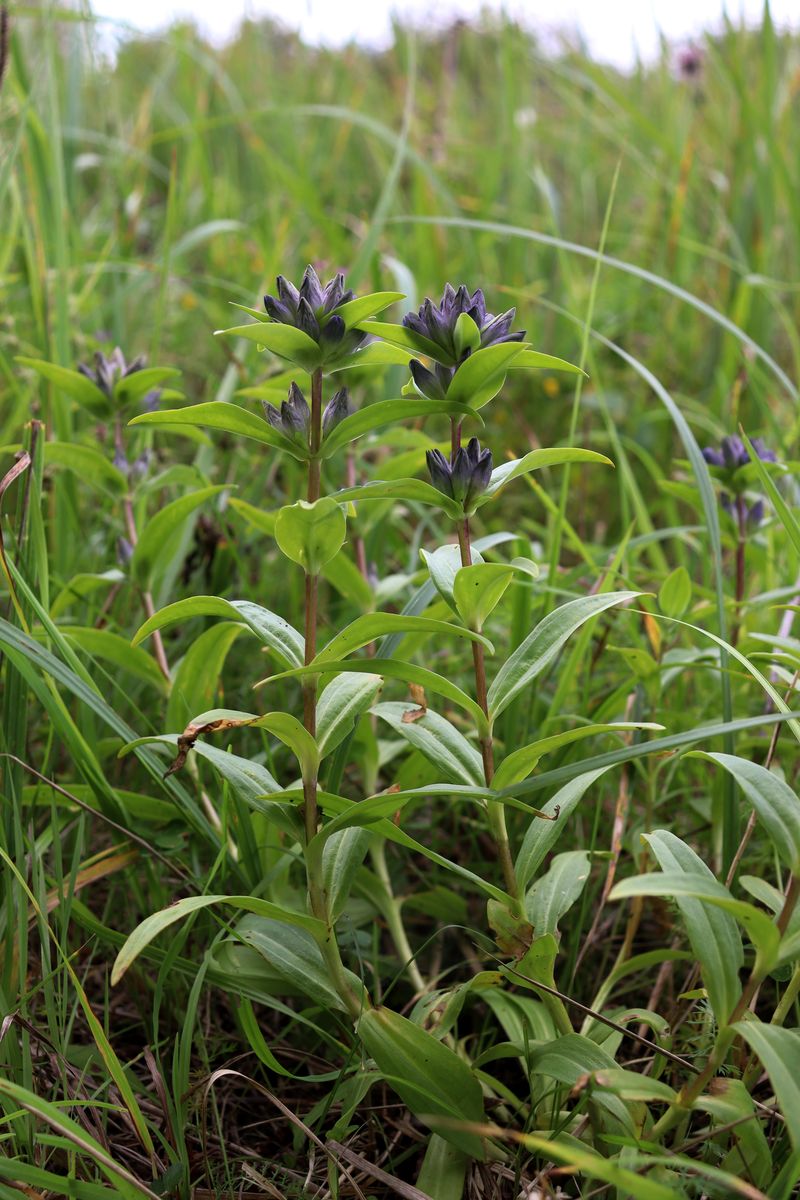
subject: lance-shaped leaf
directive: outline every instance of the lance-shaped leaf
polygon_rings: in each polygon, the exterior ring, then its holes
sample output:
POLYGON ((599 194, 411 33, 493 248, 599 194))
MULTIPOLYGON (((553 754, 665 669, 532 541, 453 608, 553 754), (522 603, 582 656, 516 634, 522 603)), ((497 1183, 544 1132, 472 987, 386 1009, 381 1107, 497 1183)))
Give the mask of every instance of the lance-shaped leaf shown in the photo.
POLYGON ((515 359, 526 347, 524 343, 516 342, 509 342, 488 346, 472 354, 458 367, 447 391, 447 399, 471 406, 470 407, 477 410, 494 398, 503 386, 508 369, 515 359))
POLYGON ((47 361, 19 356, 15 361, 34 370, 43 378, 71 397, 95 416, 107 416, 111 409, 110 400, 96 384, 80 372, 47 361))
POLYGON ((533 884, 525 899, 525 912, 537 936, 556 933, 560 919, 578 899, 586 884, 590 871, 589 853, 583 850, 574 850, 555 855, 547 872, 533 884))
POLYGON ((365 320, 357 327, 367 334, 375 336, 390 344, 415 356, 421 355, 436 360, 448 361, 443 351, 435 342, 401 325, 371 320, 365 320))
POLYGON ((178 738, 178 755, 169 768, 168 774, 174 773, 184 765, 187 755, 199 737, 235 729, 252 727, 263 728, 272 733, 292 751, 299 762, 304 779, 315 777, 319 764, 319 751, 314 739, 293 715, 281 712, 273 712, 262 715, 227 709, 212 709, 195 717, 178 738))
MULTIPOLYGON (((457 611, 454 595, 455 577, 462 568, 461 552, 458 544, 448 543, 431 552, 420 550, 421 555, 428 569, 431 581, 439 594, 453 610, 457 611)), ((473 565, 478 565, 484 562, 482 555, 473 548, 472 553, 473 565)))
POLYGON ((261 417, 237 405, 220 401, 213 401, 179 409, 163 410, 141 414, 130 421, 129 425, 167 426, 173 428, 182 426, 211 428, 257 441, 282 451, 301 461, 307 458, 307 453, 300 443, 292 440, 261 417))
MULTIPOLYGON (((543 1159, 551 1159, 579 1172, 589 1180, 600 1180, 616 1189, 619 1196, 634 1197, 638 1200, 675 1200, 677 1194, 674 1188, 661 1183, 647 1175, 622 1166, 616 1158, 608 1158, 584 1146, 574 1138, 550 1138, 536 1134, 521 1134, 519 1140, 543 1159)), ((647 1164, 647 1158, 643 1158, 643 1166, 647 1164)))
POLYGON ((758 1057, 767 1072, 785 1120, 790 1139, 796 1153, 800 1150, 800 1032, 761 1022, 754 1018, 738 1022, 732 1028, 744 1038, 758 1057))
POLYGON ((446 400, 442 401, 408 398, 379 401, 368 405, 341 420, 324 439, 320 457, 327 459, 364 434, 403 420, 426 418, 438 415, 446 415, 463 419, 471 417, 481 420, 468 407, 446 400))
POLYGON ((493 788, 498 789, 508 787, 527 778, 535 769, 542 757, 576 741, 604 733, 619 733, 631 730, 663 730, 664 726, 647 722, 621 722, 606 724, 593 724, 566 731, 524 746, 506 756, 499 765, 492 781, 493 788))
POLYGON ((302 635, 283 618, 265 608, 249 601, 228 601, 219 597, 197 595, 166 606, 146 621, 135 634, 132 643, 135 647, 156 630, 169 625, 199 617, 212 616, 241 621, 290 668, 300 667, 304 663, 305 641, 302 635))
POLYGON ((234 327, 228 329, 215 331, 215 336, 240 337, 255 342, 277 356, 294 363, 310 372, 316 369, 322 361, 322 349, 306 332, 292 326, 274 322, 262 322, 234 327))
POLYGON ((332 638, 312 661, 316 665, 342 658, 386 634, 401 632, 434 634, 441 636, 454 636, 481 643, 492 655, 494 647, 486 638, 461 626, 429 618, 387 613, 373 613, 361 616, 332 638))
POLYGON ((128 483, 125 475, 106 458, 97 448, 74 443, 47 441, 44 444, 44 460, 46 465, 53 465, 65 468, 80 476, 84 482, 94 485, 117 500, 128 491, 128 483))
POLYGON ((691 757, 700 757, 716 763, 726 769, 734 778, 764 826, 780 858, 793 874, 800 874, 800 801, 792 789, 779 775, 761 765, 737 756, 720 753, 709 753, 697 751, 691 757))
POLYGON ((382 658, 371 658, 363 661, 349 659, 326 661, 320 665, 311 665, 280 673, 261 680, 254 686, 258 687, 289 678, 300 678, 314 674, 322 676, 344 672, 363 672, 387 678, 393 678, 421 686, 426 692, 444 697, 471 714, 478 725, 480 732, 488 732, 484 714, 475 700, 449 679, 431 670, 401 660, 382 658))
MULTIPOLYGON (((726 1024, 741 994, 739 972, 743 963, 743 950, 740 934, 733 916, 728 912, 689 896, 682 896, 675 899, 682 915, 692 949, 699 963, 711 1006, 719 1024, 726 1024)), ((700 888, 713 886, 717 881, 708 867, 690 847, 665 829, 644 836, 662 870, 669 873, 679 872, 688 875, 700 888)))
POLYGON ((564 359, 531 349, 524 349, 510 364, 509 370, 543 369, 568 372, 575 374, 581 374, 588 377, 586 372, 580 367, 564 359))
POLYGON ((371 841, 371 835, 368 829, 350 828, 338 832, 326 839, 322 855, 322 865, 323 885, 327 898, 331 920, 335 922, 341 914, 349 896, 354 878, 363 861, 371 841))
POLYGON ((485 1159, 485 1150, 480 1135, 457 1128, 457 1122, 478 1123, 484 1120, 482 1091, 479 1082, 467 1063, 442 1042, 403 1016, 386 1008, 367 1009, 356 1024, 357 1033, 368 1055, 373 1059, 384 1078, 416 1116, 426 1124, 437 1129, 441 1136, 477 1160, 485 1159), (446 1117, 446 1123, 439 1126, 436 1117, 446 1117))
POLYGON ((531 451, 521 459, 513 460, 503 463, 493 470, 488 486, 475 506, 479 507, 494 497, 503 486, 512 480, 521 476, 543 468, 576 463, 592 463, 613 466, 613 462, 604 455, 586 449, 567 447, 555 447, 531 451))
POLYGON ((169 561, 187 519, 204 502, 225 490, 225 485, 216 485, 182 496, 166 505, 153 515, 145 527, 134 549, 130 570, 145 587, 149 585, 156 571, 159 561, 169 561))
POLYGON ((610 894, 610 899, 615 900, 637 896, 658 896, 676 900, 680 904, 680 898, 696 899, 704 905, 712 905, 729 913, 740 922, 747 932, 757 951, 755 971, 763 976, 777 964, 780 935, 776 925, 763 911, 748 903, 734 898, 726 887, 711 875, 706 878, 694 873, 668 870, 630 878, 617 883, 610 894))
POLYGON ((343 304, 338 305, 335 310, 337 316, 341 317, 347 330, 354 328, 392 305, 405 298, 403 293, 389 291, 381 291, 357 297, 343 304))
MULTIPOLYGON (((330 975, 318 944, 308 930, 286 922, 284 917, 274 921, 268 917, 245 916, 237 927, 237 935, 244 943, 257 951, 276 972, 301 993, 308 996, 317 1004, 336 1011, 345 1011, 345 1005, 330 980, 330 975)), ((363 984, 352 972, 345 970, 345 979, 356 995, 364 994, 363 984)))
POLYGON ((571 601, 552 611, 541 621, 501 667, 489 689, 488 704, 492 719, 496 718, 508 705, 518 693, 528 686, 554 659, 570 636, 585 623, 613 606, 628 602, 641 593, 625 591, 587 596, 571 601))
POLYGON ((322 922, 306 914, 292 911, 278 905, 253 896, 202 895, 187 897, 145 919, 127 938, 117 956, 112 970, 111 983, 115 985, 142 951, 165 929, 195 911, 215 905, 223 905, 292 924, 304 929, 318 937, 325 937, 325 927, 322 922))
POLYGON ((404 719, 413 708, 411 704, 396 702, 384 702, 374 706, 372 711, 389 725, 432 763, 452 782, 481 785, 484 777, 480 753, 448 720, 430 710, 410 721, 404 719))
POLYGON ((336 676, 323 690, 318 700, 316 712, 316 738, 321 759, 331 753, 351 731, 359 716, 367 710, 374 701, 382 685, 382 677, 376 673, 362 674, 355 672, 347 671, 336 676))
POLYGON ((313 503, 302 501, 279 509, 275 524, 275 537, 282 552, 310 575, 316 575, 334 558, 344 543, 346 535, 346 519, 342 506, 331 497, 324 497, 313 503))
MULTIPOLYGON (((117 379, 114 388, 114 399, 121 406, 131 405, 139 402, 145 398, 149 392, 160 388, 167 380, 176 378, 180 375, 180 371, 174 367, 146 367, 117 379)), ((173 399, 181 395, 169 390, 169 398, 173 399)))
POLYGON ((356 487, 341 489, 331 495, 339 503, 352 502, 356 503, 388 499, 396 499, 431 505, 440 509, 453 519, 463 518, 463 508, 453 500, 425 481, 411 478, 387 481, 373 481, 356 487))
POLYGON ((559 838, 573 811, 593 782, 602 776, 608 768, 602 767, 571 779, 544 805, 542 811, 554 820, 534 819, 529 826, 516 860, 515 869, 519 886, 524 889, 531 880, 548 853, 559 838))

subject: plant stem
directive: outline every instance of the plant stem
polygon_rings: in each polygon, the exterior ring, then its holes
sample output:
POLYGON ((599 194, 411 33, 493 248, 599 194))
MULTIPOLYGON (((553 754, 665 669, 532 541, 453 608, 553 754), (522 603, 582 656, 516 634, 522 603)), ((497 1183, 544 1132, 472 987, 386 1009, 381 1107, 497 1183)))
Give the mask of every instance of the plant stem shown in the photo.
POLYGON ((419 969, 412 949, 407 937, 402 919, 401 906, 394 894, 385 856, 385 842, 381 839, 376 839, 370 851, 370 855, 376 875, 381 882, 387 894, 388 901, 384 915, 397 952, 410 981, 416 992, 423 994, 427 989, 427 984, 419 969))
MULTIPOLYGON (((128 491, 124 497, 123 506, 127 538, 130 544, 134 549, 138 542, 138 533, 136 524, 132 497, 128 491)), ((154 651, 157 664, 166 681, 171 682, 171 674, 160 631, 156 630, 152 635, 154 651)), ((116 419, 114 429, 115 448, 120 456, 125 457, 125 449, 120 421, 116 419)), ((152 618, 156 612, 152 594, 148 589, 142 592, 143 606, 148 619, 152 618)))
POLYGON ((747 511, 744 497, 740 495, 736 497, 736 507, 737 529, 735 599, 735 624, 731 634, 731 644, 735 647, 738 641, 742 616, 742 608, 745 592, 745 560, 747 511))
MULTIPOLYGON (((515 916, 520 916, 519 890, 506 827, 504 806, 499 801, 489 800, 486 805, 490 826, 495 841, 506 887, 514 902, 513 911, 515 916)), ((472 646, 476 693, 476 699, 488 721, 489 714, 484 649, 481 643, 473 641, 472 646)), ((479 738, 486 787, 490 787, 494 774, 494 761, 493 740, 489 729, 479 738)), ((472 566, 469 519, 465 516, 463 521, 459 521, 457 527, 462 566, 472 566)))

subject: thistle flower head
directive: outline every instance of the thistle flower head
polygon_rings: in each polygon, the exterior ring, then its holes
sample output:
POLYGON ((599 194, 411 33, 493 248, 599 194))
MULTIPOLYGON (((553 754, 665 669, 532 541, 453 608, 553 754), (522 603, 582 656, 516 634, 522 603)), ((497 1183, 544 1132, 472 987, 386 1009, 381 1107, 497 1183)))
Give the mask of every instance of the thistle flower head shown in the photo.
POLYGON ((108 357, 101 352, 96 352, 94 356, 94 368, 90 367, 85 364, 78 364, 77 370, 92 382, 111 400, 116 385, 120 380, 142 369, 145 365, 145 356, 139 355, 128 364, 120 348, 116 347, 108 357))
POLYGON ((480 288, 471 294, 464 284, 455 289, 448 283, 438 304, 429 298, 425 300, 417 313, 408 313, 403 320, 404 326, 433 342, 443 353, 444 365, 455 368, 475 350, 503 342, 523 341, 526 331, 510 331, 517 310, 512 308, 497 316, 487 312, 484 295, 480 288), (464 331, 464 322, 458 325, 461 316, 467 316, 476 327, 473 334, 468 323, 466 328, 473 335, 467 336, 464 331))
POLYGON ((264 295, 265 311, 273 321, 298 328, 323 348, 332 349, 336 348, 346 353, 353 352, 364 340, 367 335, 358 330, 347 330, 344 319, 335 311, 355 297, 353 291, 345 288, 344 273, 338 273, 324 286, 313 267, 308 265, 299 288, 283 276, 277 276, 277 295, 264 295))
POLYGON ((264 400, 263 406, 266 419, 276 429, 292 440, 299 440, 303 442, 307 441, 307 432, 310 419, 310 409, 303 393, 296 383, 292 382, 290 386, 287 400, 281 404, 280 410, 264 400))
POLYGON ((491 450, 487 448, 482 449, 477 438, 472 438, 466 447, 461 447, 448 459, 437 449, 427 451, 426 458, 432 484, 441 492, 461 504, 466 512, 471 511, 477 498, 486 490, 490 480, 493 462, 491 450))

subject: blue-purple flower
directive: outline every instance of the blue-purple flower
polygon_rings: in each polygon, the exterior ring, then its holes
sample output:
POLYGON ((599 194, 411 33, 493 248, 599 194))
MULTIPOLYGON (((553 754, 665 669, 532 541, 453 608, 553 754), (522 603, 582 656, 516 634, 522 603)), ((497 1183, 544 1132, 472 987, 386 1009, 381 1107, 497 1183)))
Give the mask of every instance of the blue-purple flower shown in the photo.
MULTIPOLYGON (((742 439, 737 435, 729 435, 722 439, 719 448, 707 447, 702 451, 704 459, 711 467, 716 468, 715 472, 725 485, 720 497, 720 502, 724 510, 733 516, 742 525, 757 527, 763 519, 765 508, 763 499, 759 498, 749 505, 743 496, 749 479, 738 473, 751 462, 750 454, 742 439)), ((759 460, 772 463, 778 462, 776 454, 761 438, 752 438, 751 444, 759 460)))
POLYGON ((293 440, 307 441, 307 433, 310 420, 310 409, 303 393, 296 383, 292 382, 289 389, 288 399, 281 404, 280 410, 270 403, 262 401, 265 417, 274 428, 293 440))
POLYGON ((144 368, 146 360, 144 355, 139 355, 128 364, 120 348, 116 347, 108 357, 99 351, 95 353, 94 358, 95 365, 94 369, 82 363, 78 365, 77 370, 96 385, 105 394, 108 399, 112 399, 115 387, 120 380, 144 368))
POLYGON ((345 288, 344 273, 338 273, 324 286, 311 264, 306 269, 299 289, 283 276, 276 277, 277 296, 266 294, 264 298, 265 311, 273 321, 300 329, 322 348, 328 350, 336 349, 346 355, 358 348, 367 335, 356 329, 347 330, 345 321, 336 310, 354 299, 353 291, 345 288))
POLYGON ((482 449, 477 438, 472 438, 466 448, 461 447, 448 459, 437 449, 427 451, 426 458, 432 484, 441 492, 463 506, 465 512, 470 512, 476 500, 486 489, 490 480, 493 462, 491 450, 487 448, 482 449))

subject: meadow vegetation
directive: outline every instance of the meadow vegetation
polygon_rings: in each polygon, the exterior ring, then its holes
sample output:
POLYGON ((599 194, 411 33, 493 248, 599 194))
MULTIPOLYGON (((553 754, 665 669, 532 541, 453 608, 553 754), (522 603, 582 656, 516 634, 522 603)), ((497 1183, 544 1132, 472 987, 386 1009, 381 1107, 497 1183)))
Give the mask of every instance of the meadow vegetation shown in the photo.
POLYGON ((211 1197, 743 1197, 789 1200, 800 1180, 800 803, 798 799, 800 540, 795 456, 800 368, 800 40, 764 19, 622 74, 572 46, 545 53, 533 34, 504 18, 432 33, 398 27, 389 51, 314 49, 271 22, 250 22, 223 48, 183 26, 152 40, 127 34, 110 54, 106 27, 84 12, 18 7, 0 35, 0 1197, 211 1197))

